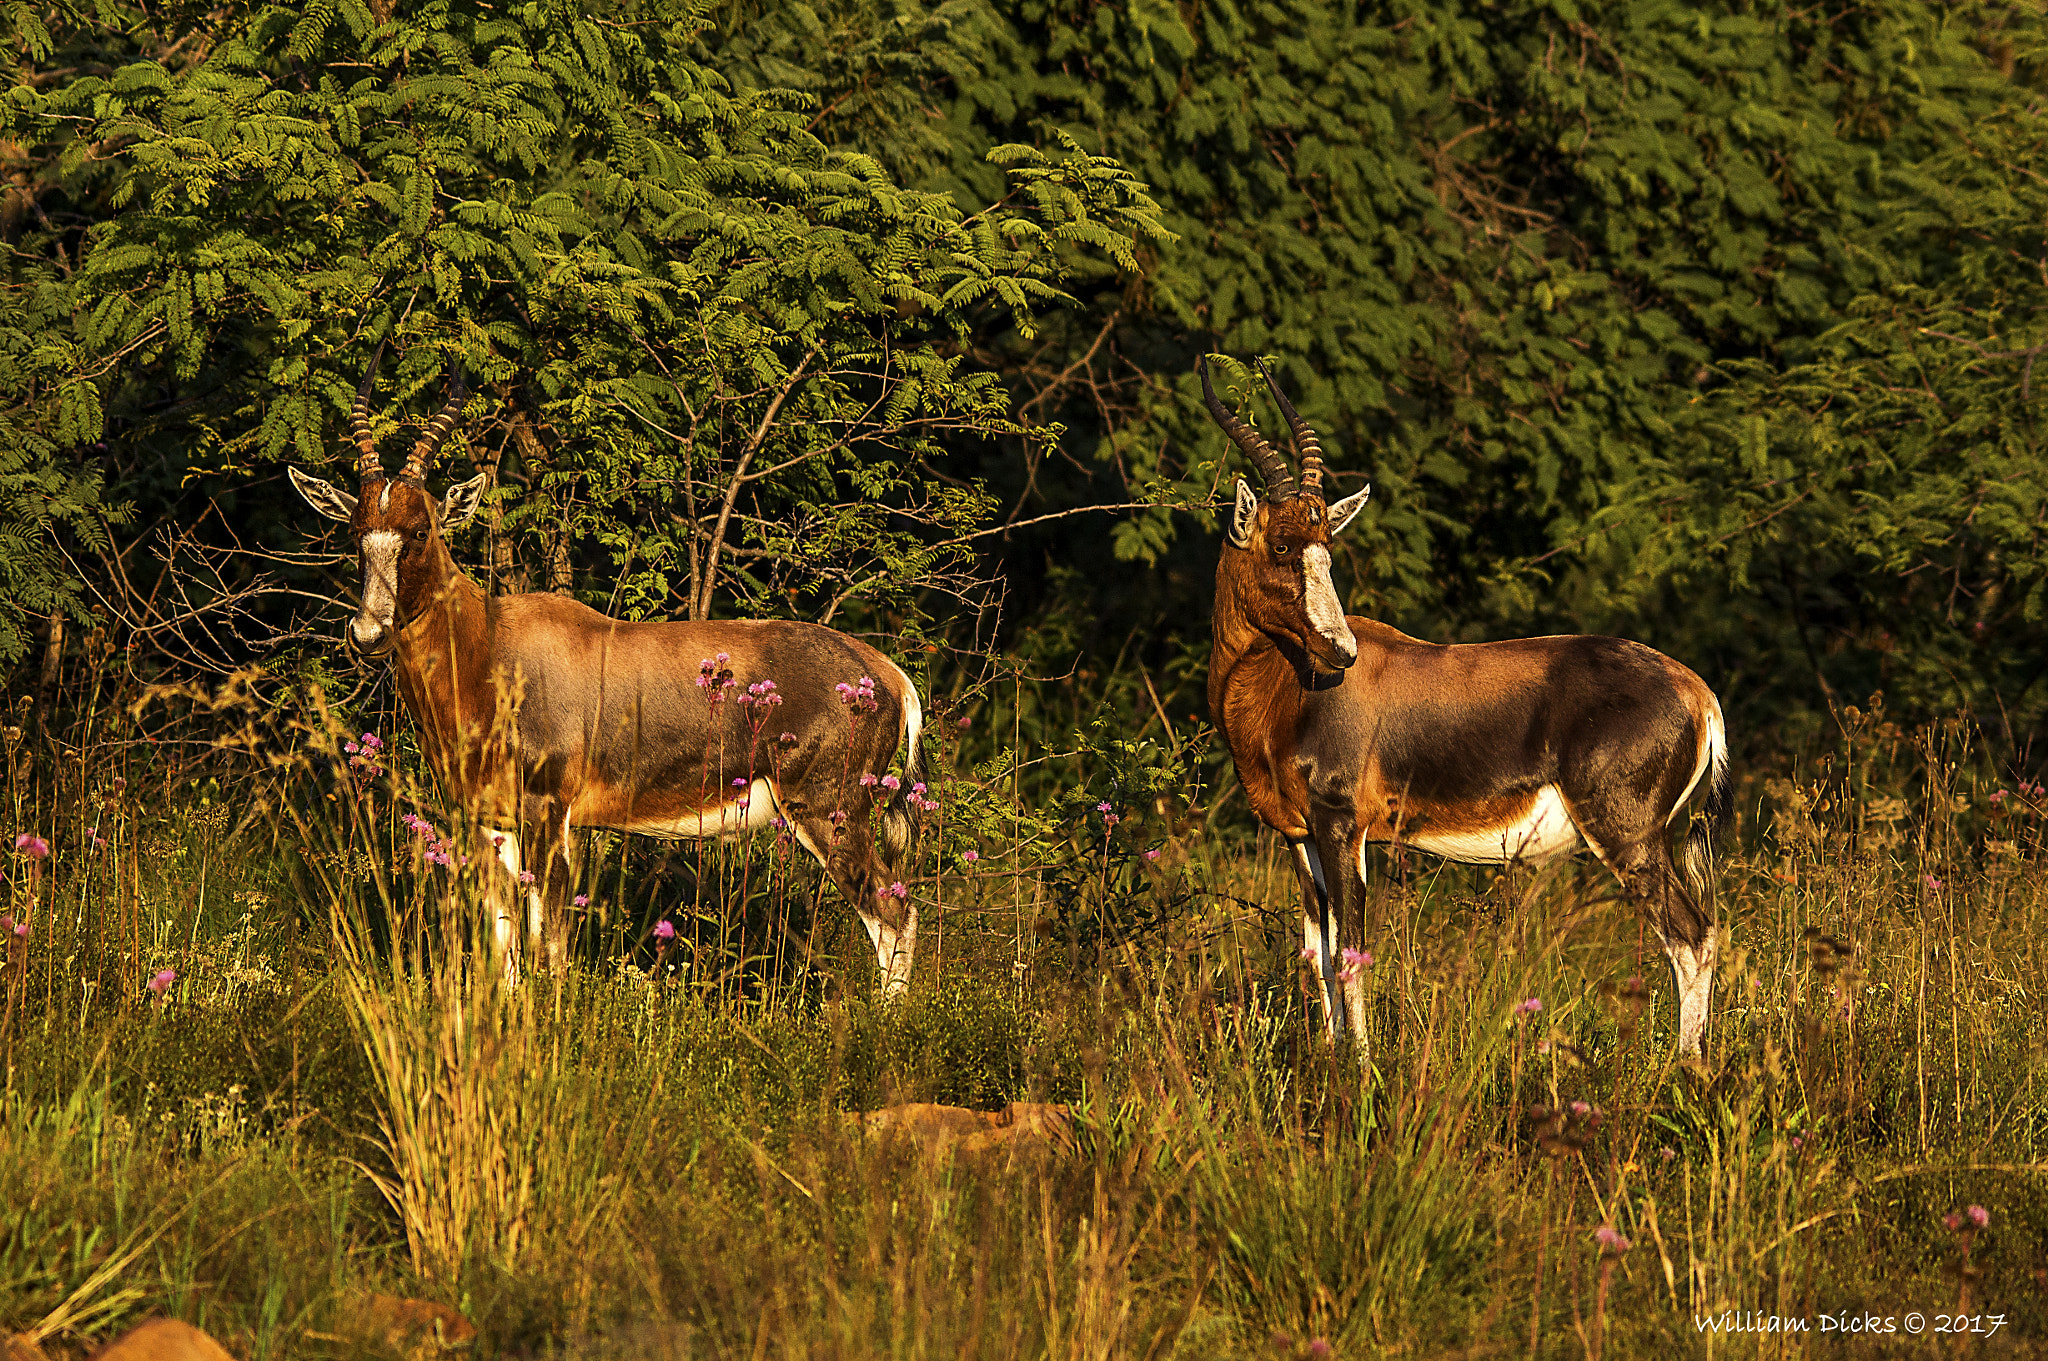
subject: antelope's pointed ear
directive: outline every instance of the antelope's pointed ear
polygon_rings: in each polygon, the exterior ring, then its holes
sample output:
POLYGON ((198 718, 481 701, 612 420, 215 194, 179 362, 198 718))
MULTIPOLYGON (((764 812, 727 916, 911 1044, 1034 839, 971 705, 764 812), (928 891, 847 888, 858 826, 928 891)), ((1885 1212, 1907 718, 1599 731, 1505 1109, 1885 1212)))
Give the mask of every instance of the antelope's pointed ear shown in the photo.
POLYGON ((1328 506, 1330 531, 1333 535, 1343 530, 1364 507, 1370 496, 1371 488, 1369 483, 1363 490, 1328 506))
POLYGON ((488 471, 449 488, 441 506, 441 528, 444 533, 450 532, 467 522, 478 510, 489 479, 488 471))
POLYGON ((1237 548, 1249 548, 1251 534, 1254 527, 1260 498, 1245 479, 1239 478, 1236 485, 1236 500, 1227 534, 1230 543, 1237 548))
POLYGON ((352 520, 358 497, 347 493, 327 482, 304 473, 294 466, 287 469, 293 485, 315 510, 326 517, 337 521, 346 522, 352 520))

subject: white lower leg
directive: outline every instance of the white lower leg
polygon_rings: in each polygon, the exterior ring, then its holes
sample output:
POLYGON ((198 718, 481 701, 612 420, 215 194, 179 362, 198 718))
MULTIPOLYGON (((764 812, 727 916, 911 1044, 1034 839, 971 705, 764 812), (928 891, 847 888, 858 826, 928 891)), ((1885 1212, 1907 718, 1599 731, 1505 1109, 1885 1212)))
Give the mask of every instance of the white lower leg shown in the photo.
POLYGON ((495 830, 486 833, 492 838, 495 852, 510 881, 507 893, 496 894, 493 924, 494 943, 498 953, 504 981, 515 984, 519 979, 521 942, 518 937, 518 924, 511 905, 520 892, 518 878, 522 868, 522 861, 518 834, 513 831, 495 830))
POLYGON ((1309 873, 1315 903, 1314 907, 1305 906, 1303 917, 1303 957, 1316 969, 1318 998, 1321 1003, 1327 1036, 1333 1039, 1337 1032, 1340 1001, 1337 991, 1334 922, 1329 915, 1326 883, 1320 858, 1312 842, 1296 842, 1294 848, 1301 865, 1309 873))
POLYGON ((1712 989, 1715 949, 1712 928, 1697 947, 1666 941, 1666 950, 1673 966, 1678 1002, 1678 1049, 1682 1056, 1698 1056, 1707 1022, 1712 989))

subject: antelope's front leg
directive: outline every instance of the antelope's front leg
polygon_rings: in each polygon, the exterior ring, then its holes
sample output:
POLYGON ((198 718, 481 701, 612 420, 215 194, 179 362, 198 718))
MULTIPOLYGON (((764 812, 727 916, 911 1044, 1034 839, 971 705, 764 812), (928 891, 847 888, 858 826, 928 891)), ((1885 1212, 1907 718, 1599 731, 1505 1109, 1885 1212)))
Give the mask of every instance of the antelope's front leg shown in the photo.
POLYGON ((1291 842, 1302 900, 1303 926, 1303 958, 1316 970, 1318 997, 1322 1005, 1327 1037, 1335 1039, 1340 1002, 1336 994, 1336 929, 1327 889, 1327 880, 1322 860, 1314 841, 1291 842))
POLYGON ((520 835, 517 827, 484 829, 506 878, 506 883, 492 893, 493 938, 501 969, 501 979, 507 986, 516 986, 520 980, 523 948, 519 920, 514 906, 525 887, 521 880, 525 878, 520 835))
POLYGON ((1316 846, 1328 849, 1323 864, 1329 911, 1326 919, 1334 929, 1325 934, 1334 969, 1333 996, 1337 998, 1344 1021, 1339 1026, 1356 1046, 1360 1063, 1369 1061, 1365 968, 1357 956, 1365 947, 1365 845, 1363 831, 1349 809, 1320 809, 1311 821, 1316 846))

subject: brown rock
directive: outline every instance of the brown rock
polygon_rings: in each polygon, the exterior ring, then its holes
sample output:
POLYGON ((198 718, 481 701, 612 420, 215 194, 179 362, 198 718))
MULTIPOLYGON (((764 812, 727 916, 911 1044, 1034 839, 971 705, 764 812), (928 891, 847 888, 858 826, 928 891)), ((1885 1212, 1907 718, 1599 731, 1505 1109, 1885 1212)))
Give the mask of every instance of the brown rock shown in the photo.
POLYGON ((214 1339, 202 1330, 178 1320, 165 1318, 150 1320, 140 1324, 94 1355, 93 1361, 232 1361, 230 1354, 214 1339))
POLYGON ((1016 1102, 995 1113, 930 1103, 909 1103, 861 1114, 862 1129, 871 1137, 883 1140, 905 1138, 924 1152, 934 1154, 950 1150, 971 1157, 1000 1151, 1014 1155, 1025 1151, 1068 1147, 1071 1143, 1071 1119, 1066 1105, 1016 1102))
POLYGON ((473 1346, 478 1332, 472 1323, 452 1307, 432 1301, 372 1293, 364 1297, 361 1306, 362 1330, 367 1340, 411 1359, 431 1358, 473 1346))

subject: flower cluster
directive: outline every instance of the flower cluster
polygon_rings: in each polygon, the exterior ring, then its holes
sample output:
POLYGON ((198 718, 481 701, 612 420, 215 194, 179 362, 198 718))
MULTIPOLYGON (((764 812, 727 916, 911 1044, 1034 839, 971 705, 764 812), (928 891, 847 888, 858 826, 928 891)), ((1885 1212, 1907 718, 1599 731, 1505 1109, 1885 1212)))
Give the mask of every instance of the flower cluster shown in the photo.
POLYGON ((177 976, 175 970, 166 968, 157 972, 149 981, 147 985, 148 989, 160 998, 164 996, 175 981, 177 976))
POLYGON ((860 713, 874 713, 880 705, 875 693, 875 682, 872 677, 862 675, 857 684, 839 683, 834 687, 841 702, 853 708, 860 713))
POLYGON ((424 858, 429 863, 445 868, 457 863, 466 864, 468 858, 455 856, 452 842, 444 837, 427 819, 408 812, 400 819, 403 824, 425 843, 424 858))
POLYGON ((1583 1100, 1578 1100, 1554 1109, 1543 1105, 1531 1106, 1528 1116, 1539 1144, 1545 1153, 1555 1157, 1582 1150, 1591 1144, 1593 1136, 1604 1120, 1604 1115, 1598 1107, 1583 1100))
POLYGON ((1942 1220, 1945 1227, 1952 1231, 1961 1230, 1966 1224, 1975 1229, 1987 1228, 1990 1220, 1990 1212, 1983 1206, 1973 1203, 1965 1210, 1949 1212, 1942 1220))
POLYGON ((15 838, 14 849, 19 854, 23 854, 35 859, 46 858, 51 851, 46 840, 32 833, 22 832, 15 838))
POLYGON ((660 942, 664 948, 672 941, 676 934, 676 928, 671 920, 663 919, 656 924, 652 933, 655 939, 660 942))
POLYGON ((1342 965, 1336 976, 1339 981, 1348 984, 1361 978, 1364 971, 1373 966, 1374 958, 1370 953, 1346 947, 1341 953, 1342 965))
MULTIPOLYGON (((746 692, 736 696, 736 702, 743 706, 753 706, 760 712, 764 722, 766 712, 784 703, 784 699, 777 691, 777 684, 772 680, 763 680, 748 686, 746 692)), ((700 676, 700 684, 704 682, 700 676)))
POLYGON ((30 925, 26 920, 18 922, 9 915, 0 915, 0 938, 9 936, 25 940, 30 935, 30 925))
POLYGON ((385 744, 379 736, 372 732, 364 732, 358 738, 345 742, 343 749, 349 759, 348 764, 351 768, 362 770, 371 775, 380 774, 382 768, 378 764, 385 744))
POLYGON ((901 900, 906 899, 908 895, 908 889, 902 881, 895 881, 885 888, 876 889, 876 896, 882 898, 892 897, 901 900))
POLYGON ((924 782, 916 782, 911 787, 909 801, 915 807, 924 812, 936 812, 940 805, 936 799, 928 797, 927 786, 924 782))
POLYGON ((1618 1255, 1627 1252, 1632 1246, 1631 1241, 1612 1226, 1603 1224, 1595 1232, 1595 1240, 1604 1252, 1618 1255))
POLYGON ((1542 1012, 1543 1004, 1540 998, 1532 996, 1517 1004, 1513 1009, 1513 1014, 1518 1020, 1542 1012))
POLYGON ((700 663, 700 672, 696 680, 697 687, 708 691, 707 699, 714 705, 720 702, 724 692, 736 683, 728 666, 730 655, 721 651, 713 658, 703 659, 700 663))
POLYGON ((1114 807, 1108 800, 1096 804, 1096 811, 1103 815, 1105 833, 1114 828, 1121 820, 1120 816, 1114 811, 1114 807))

